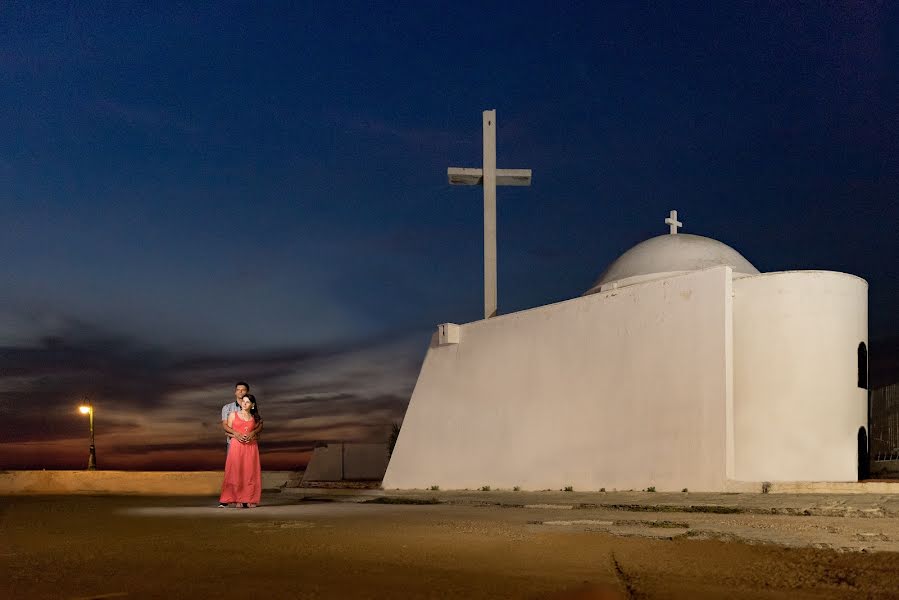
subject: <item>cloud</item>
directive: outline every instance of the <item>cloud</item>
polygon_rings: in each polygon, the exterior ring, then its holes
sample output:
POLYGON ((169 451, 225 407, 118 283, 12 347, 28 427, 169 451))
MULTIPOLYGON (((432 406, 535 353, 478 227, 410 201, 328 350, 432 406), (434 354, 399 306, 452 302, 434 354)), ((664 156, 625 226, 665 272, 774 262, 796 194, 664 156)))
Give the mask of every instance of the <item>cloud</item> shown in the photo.
POLYGON ((107 119, 112 118, 126 123, 131 126, 150 133, 158 134, 162 131, 173 131, 185 134, 195 134, 199 132, 199 128, 195 123, 172 110, 157 106, 131 104, 110 98, 96 98, 91 103, 86 105, 87 109, 107 119))
POLYGON ((155 346, 78 319, 54 319, 54 331, 0 346, 0 407, 13 431, 0 442, 0 467, 31 465, 79 466, 87 433, 86 419, 75 411, 83 396, 91 399, 95 407, 96 444, 106 468, 158 468, 163 465, 191 468, 220 468, 224 442, 219 419, 221 406, 232 399, 234 381, 249 380, 266 422, 262 453, 277 453, 282 464, 302 465, 317 441, 379 441, 387 437, 391 423, 402 421, 425 345, 416 334, 378 340, 276 350, 214 353, 186 353, 155 346))
POLYGON ((365 116, 357 114, 344 114, 332 112, 328 117, 341 123, 346 129, 355 135, 362 134, 382 138, 389 138, 392 143, 399 142, 406 146, 420 151, 425 150, 436 152, 443 152, 447 147, 456 146, 480 146, 480 138, 473 128, 474 133, 427 127, 411 127, 398 125, 379 118, 365 116))

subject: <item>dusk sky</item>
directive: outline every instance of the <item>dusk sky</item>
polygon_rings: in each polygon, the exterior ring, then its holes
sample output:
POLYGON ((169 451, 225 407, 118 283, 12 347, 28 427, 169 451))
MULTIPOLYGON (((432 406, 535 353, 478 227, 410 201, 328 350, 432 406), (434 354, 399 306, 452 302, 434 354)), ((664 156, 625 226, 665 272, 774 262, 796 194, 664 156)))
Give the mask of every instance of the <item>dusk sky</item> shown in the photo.
POLYGON ((390 4, 352 3, 204 3, 200 6, 6 2, 0 4, 0 300, 0 411, 8 432, 0 439, 0 468, 82 468, 87 460, 87 421, 75 409, 85 394, 95 403, 98 463, 104 469, 223 468, 225 447, 218 414, 238 379, 250 381, 266 423, 262 460, 265 470, 302 467, 316 441, 386 441, 391 423, 401 421, 431 334, 439 322, 471 322, 482 317, 482 190, 447 185, 447 166, 481 166, 481 111, 497 109, 498 167, 533 169, 532 187, 498 189, 499 311, 505 313, 578 297, 624 250, 667 229, 663 219, 675 208, 686 232, 711 237, 733 246, 760 270, 823 269, 853 273, 868 280, 872 384, 899 381, 899 9, 888 2, 633 3, 390 4))

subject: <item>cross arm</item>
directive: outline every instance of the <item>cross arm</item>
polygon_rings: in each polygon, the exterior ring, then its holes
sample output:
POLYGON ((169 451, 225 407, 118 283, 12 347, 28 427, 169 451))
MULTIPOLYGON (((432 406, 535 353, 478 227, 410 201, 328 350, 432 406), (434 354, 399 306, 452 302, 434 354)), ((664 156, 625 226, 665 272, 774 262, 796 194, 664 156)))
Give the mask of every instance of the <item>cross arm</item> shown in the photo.
MULTIPOLYGON (((483 170, 480 168, 463 168, 451 167, 447 169, 448 180, 451 185, 483 185, 483 170)), ((531 169, 496 169, 496 184, 504 186, 527 186, 531 185, 532 173, 531 169)))

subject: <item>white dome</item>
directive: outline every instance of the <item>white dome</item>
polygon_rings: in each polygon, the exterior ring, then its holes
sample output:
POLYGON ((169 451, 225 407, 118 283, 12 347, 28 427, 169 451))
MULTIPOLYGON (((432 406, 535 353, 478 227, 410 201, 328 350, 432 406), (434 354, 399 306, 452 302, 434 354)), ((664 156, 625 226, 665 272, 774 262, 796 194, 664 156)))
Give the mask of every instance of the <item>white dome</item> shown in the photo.
POLYGON ((759 274, 758 270, 738 252, 726 244, 710 238, 687 234, 668 234, 655 237, 636 245, 623 254, 608 267, 585 295, 595 293, 611 287, 617 287, 679 273, 689 272, 722 265, 731 267, 735 273, 748 275, 759 274))

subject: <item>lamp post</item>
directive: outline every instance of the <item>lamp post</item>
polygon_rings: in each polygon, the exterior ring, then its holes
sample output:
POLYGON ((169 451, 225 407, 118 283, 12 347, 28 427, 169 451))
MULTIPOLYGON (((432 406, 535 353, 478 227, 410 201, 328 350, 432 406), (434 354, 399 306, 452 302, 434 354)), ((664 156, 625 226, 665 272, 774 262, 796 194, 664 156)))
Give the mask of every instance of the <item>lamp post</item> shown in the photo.
POLYGON ((90 433, 90 437, 89 456, 87 470, 96 470, 96 456, 94 438, 94 409, 90 400, 86 400, 79 408, 80 413, 83 414, 89 415, 90 433))

